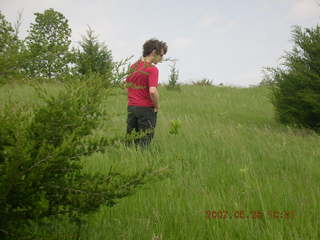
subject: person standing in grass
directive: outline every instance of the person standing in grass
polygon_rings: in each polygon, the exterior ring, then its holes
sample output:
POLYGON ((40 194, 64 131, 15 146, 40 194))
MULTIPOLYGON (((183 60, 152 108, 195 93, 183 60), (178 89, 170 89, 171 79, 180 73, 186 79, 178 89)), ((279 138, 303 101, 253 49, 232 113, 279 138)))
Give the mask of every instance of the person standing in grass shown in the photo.
POLYGON ((162 61, 163 56, 167 53, 168 46, 165 42, 154 39, 150 39, 143 44, 143 57, 130 67, 132 72, 127 78, 126 80, 128 87, 128 106, 127 129, 127 133, 129 136, 134 132, 141 133, 141 135, 134 138, 133 142, 137 145, 146 146, 150 143, 154 135, 154 130, 156 126, 157 114, 160 108, 158 88, 159 69, 155 65, 162 61))

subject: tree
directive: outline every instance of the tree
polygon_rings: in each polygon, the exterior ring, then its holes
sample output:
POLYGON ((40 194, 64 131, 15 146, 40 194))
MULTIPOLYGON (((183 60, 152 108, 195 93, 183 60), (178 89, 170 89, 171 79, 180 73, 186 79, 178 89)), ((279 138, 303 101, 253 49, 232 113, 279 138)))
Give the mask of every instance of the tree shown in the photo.
POLYGON ((26 45, 30 55, 29 63, 24 67, 29 76, 34 77, 54 78, 60 76, 69 72, 70 55, 69 51, 71 31, 68 24, 68 20, 60 13, 52 9, 44 10, 44 13, 35 13, 36 18, 34 23, 31 24, 29 34, 26 39, 26 45))
POLYGON ((167 87, 167 89, 176 89, 180 90, 180 87, 178 83, 177 83, 179 76, 179 72, 176 67, 176 63, 175 63, 171 65, 170 66, 170 72, 169 79, 167 87))
POLYGON ((14 29, 10 23, 6 20, 4 15, 3 15, 0 10, 0 53, 2 54, 7 51, 11 47, 12 43, 17 41, 17 40, 14 29))
POLYGON ((284 57, 283 67, 269 68, 269 76, 271 80, 272 98, 272 102, 276 111, 276 117, 280 122, 285 124, 308 128, 318 131, 320 131, 320 27, 318 24, 316 27, 303 29, 299 26, 295 26, 292 32, 292 36, 294 44, 292 51, 287 53, 284 57))
POLYGON ((21 47, 21 43, 19 40, 14 28, 12 26, 5 18, 0 11, 0 81, 4 82, 4 79, 6 79, 17 75, 19 71, 20 60, 19 53, 21 47))
POLYGON ((104 86, 103 79, 95 78, 88 81, 69 81, 57 96, 51 96, 44 91, 40 91, 43 102, 35 109, 17 104, 9 105, 0 113, 0 239, 35 239, 30 229, 30 223, 35 223, 39 225, 42 221, 64 216, 78 222, 83 215, 97 210, 100 206, 105 205, 110 207, 117 203, 117 200, 132 194, 140 186, 161 175, 162 171, 151 169, 145 169, 129 175, 111 171, 104 173, 89 173, 83 170, 83 164, 80 160, 85 161, 85 157, 97 152, 102 152, 113 144, 117 139, 95 136, 91 134, 99 125, 100 121, 104 114, 101 104, 107 95, 104 86))
POLYGON ((83 36, 80 45, 82 49, 76 51, 76 64, 78 72, 83 75, 87 75, 93 73, 98 74, 102 76, 110 75, 112 71, 112 55, 110 51, 105 44, 99 42, 97 37, 94 32, 90 27, 86 32, 86 36, 83 36))

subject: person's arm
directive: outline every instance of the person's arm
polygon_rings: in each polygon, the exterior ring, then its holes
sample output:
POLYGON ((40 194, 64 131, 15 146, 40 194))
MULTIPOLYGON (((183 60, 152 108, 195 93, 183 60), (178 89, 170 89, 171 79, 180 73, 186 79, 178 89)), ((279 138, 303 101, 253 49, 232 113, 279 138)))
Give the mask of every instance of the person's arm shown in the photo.
POLYGON ((159 99, 159 94, 157 90, 157 87, 150 87, 149 90, 149 92, 151 99, 153 102, 155 110, 155 112, 158 112, 160 108, 159 99))

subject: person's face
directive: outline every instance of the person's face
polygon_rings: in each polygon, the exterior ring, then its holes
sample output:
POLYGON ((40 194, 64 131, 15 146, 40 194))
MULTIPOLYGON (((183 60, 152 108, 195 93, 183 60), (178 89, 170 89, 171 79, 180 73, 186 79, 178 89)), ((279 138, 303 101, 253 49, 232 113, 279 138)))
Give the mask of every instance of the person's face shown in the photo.
POLYGON ((161 50, 161 54, 157 54, 156 51, 157 50, 154 50, 153 55, 154 55, 153 58, 153 63, 156 64, 162 61, 163 59, 164 54, 164 50, 162 48, 161 50))

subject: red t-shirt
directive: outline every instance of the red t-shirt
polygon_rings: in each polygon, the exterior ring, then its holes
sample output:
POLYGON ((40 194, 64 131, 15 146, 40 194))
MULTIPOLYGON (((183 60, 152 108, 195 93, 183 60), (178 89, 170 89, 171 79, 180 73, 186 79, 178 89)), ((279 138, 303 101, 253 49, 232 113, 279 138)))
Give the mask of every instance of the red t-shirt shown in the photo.
POLYGON ((152 100, 149 93, 149 87, 158 87, 158 81, 159 69, 154 65, 140 60, 134 64, 130 67, 134 72, 129 75, 126 80, 128 84, 128 106, 135 106, 154 107, 152 100))

